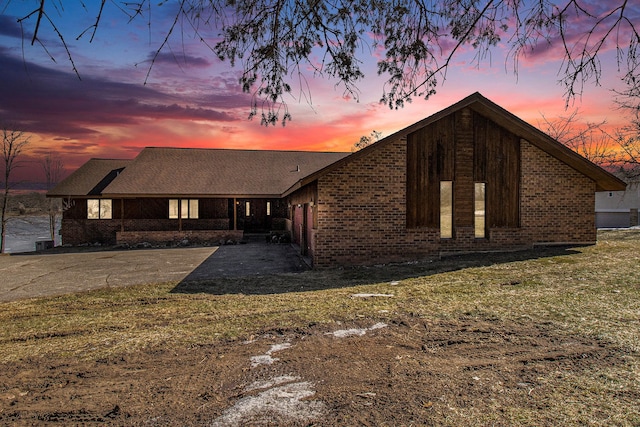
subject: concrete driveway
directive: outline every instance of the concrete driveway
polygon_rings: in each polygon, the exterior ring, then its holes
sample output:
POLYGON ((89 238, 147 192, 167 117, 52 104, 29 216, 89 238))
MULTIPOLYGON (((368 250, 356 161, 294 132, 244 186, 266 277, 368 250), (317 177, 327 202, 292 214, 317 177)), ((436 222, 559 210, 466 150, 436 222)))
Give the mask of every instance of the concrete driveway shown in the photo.
POLYGON ((138 284, 205 280, 226 277, 260 274, 269 274, 301 271, 307 268, 290 245, 271 245, 255 243, 229 246, 163 249, 146 249, 50 254, 20 254, 0 256, 0 301, 9 301, 32 297, 51 296, 107 287, 125 286, 138 284))

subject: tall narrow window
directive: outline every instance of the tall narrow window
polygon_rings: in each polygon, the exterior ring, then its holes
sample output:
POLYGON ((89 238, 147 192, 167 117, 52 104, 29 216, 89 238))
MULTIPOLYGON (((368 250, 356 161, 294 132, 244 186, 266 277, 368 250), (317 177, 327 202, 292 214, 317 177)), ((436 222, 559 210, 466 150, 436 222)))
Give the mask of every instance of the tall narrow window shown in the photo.
POLYGON ((112 219, 112 200, 110 199, 101 199, 100 202, 100 218, 103 219, 112 219))
POLYGON ((187 199, 181 199, 180 202, 180 217, 183 219, 188 219, 189 217, 189 200, 187 199))
POLYGON ((272 202, 268 201, 266 203, 266 215, 269 216, 271 215, 271 203, 272 202))
POLYGON ((112 219, 112 199, 87 199, 87 219, 112 219))
POLYGON ((88 199, 87 202, 87 218, 90 219, 99 219, 100 209, 99 204, 100 200, 98 199, 88 199))
POLYGON ((179 217, 179 200, 177 199, 170 199, 169 202, 169 218, 172 219, 178 219, 179 217))
POLYGON ((474 183, 474 220, 475 238, 486 238, 486 226, 485 193, 485 183, 474 183))
POLYGON ((199 218, 198 205, 198 200, 196 199, 190 199, 189 202, 189 214, 188 218, 195 219, 199 218))
POLYGON ((250 201, 246 201, 245 204, 245 216, 247 217, 251 216, 251 206, 250 201))
POLYGON ((453 237, 453 181, 440 181, 440 237, 446 239, 453 237))

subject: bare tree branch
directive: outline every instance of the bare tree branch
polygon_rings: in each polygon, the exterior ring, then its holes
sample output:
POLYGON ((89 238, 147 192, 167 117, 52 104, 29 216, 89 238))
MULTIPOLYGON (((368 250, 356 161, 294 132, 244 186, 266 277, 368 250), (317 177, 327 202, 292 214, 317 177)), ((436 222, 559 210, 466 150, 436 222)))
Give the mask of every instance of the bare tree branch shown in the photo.
POLYGON ((9 124, 5 124, 2 128, 2 150, 0 154, 2 155, 1 161, 3 185, 2 208, 0 215, 0 253, 4 253, 5 247, 5 240, 7 217, 7 203, 12 184, 10 180, 13 171, 22 165, 18 159, 22 152, 29 143, 29 137, 23 132, 19 130, 13 125, 9 124))
MULTIPOLYGON (((64 171, 64 162, 60 157, 53 153, 49 153, 40 161, 45 177, 46 190, 51 190, 62 178, 64 171)), ((60 216, 61 212, 61 203, 59 199, 47 198, 47 208, 49 220, 50 239, 55 242, 55 235, 57 220, 60 216)))

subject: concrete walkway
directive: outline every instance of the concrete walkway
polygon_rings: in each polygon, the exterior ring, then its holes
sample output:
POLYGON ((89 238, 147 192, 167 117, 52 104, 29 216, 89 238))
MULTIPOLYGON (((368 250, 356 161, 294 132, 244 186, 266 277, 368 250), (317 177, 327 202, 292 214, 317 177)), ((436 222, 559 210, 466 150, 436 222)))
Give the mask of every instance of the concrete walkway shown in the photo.
POLYGON ((198 281, 226 277, 261 274, 268 274, 301 271, 307 268, 290 245, 272 245, 252 242, 247 244, 229 246, 163 249, 146 249, 50 254, 20 254, 0 256, 0 301, 9 301, 33 297, 52 296, 101 288, 153 283, 198 281))

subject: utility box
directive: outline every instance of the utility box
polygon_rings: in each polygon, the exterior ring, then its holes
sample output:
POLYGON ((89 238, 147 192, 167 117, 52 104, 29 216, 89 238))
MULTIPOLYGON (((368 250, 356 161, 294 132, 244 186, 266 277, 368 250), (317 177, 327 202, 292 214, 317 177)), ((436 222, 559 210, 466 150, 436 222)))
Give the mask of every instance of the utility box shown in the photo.
POLYGON ((36 241, 35 244, 35 250, 37 251, 41 251, 49 249, 52 249, 54 246, 54 241, 52 240, 44 240, 42 241, 36 241))

